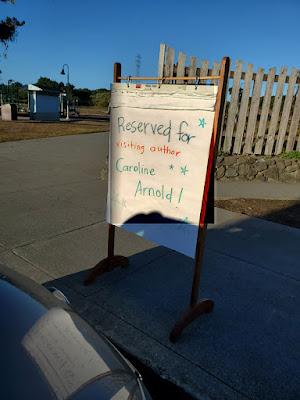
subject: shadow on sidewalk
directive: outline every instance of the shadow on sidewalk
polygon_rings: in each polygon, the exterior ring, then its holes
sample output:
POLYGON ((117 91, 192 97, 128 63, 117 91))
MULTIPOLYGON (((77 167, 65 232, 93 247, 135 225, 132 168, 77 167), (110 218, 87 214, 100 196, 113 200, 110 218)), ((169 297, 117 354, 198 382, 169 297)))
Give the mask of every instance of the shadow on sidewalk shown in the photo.
POLYGON ((94 285, 86 287, 82 284, 87 271, 81 271, 49 282, 45 285, 56 286, 65 292, 74 308, 98 330, 106 335, 117 345, 190 393, 204 393, 212 398, 265 399, 296 399, 300 389, 298 353, 300 325, 299 270, 298 266, 299 254, 300 231, 281 225, 243 216, 238 223, 232 222, 232 217, 218 226, 212 226, 208 231, 201 283, 201 297, 210 298, 216 302, 214 312, 198 319, 184 331, 181 339, 174 345, 168 341, 169 332, 188 304, 193 272, 193 259, 160 246, 131 256, 129 269, 118 269, 100 277, 94 285))

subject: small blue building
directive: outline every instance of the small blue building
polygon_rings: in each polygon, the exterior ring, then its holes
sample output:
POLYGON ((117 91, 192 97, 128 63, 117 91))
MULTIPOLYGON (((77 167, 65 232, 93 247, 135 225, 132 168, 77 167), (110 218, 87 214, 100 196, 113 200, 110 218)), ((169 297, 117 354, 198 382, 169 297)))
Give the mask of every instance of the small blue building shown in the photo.
POLYGON ((29 107, 30 119, 35 120, 50 121, 54 121, 59 120, 60 116, 60 91, 46 90, 42 89, 34 85, 30 84, 28 86, 28 97, 29 107))

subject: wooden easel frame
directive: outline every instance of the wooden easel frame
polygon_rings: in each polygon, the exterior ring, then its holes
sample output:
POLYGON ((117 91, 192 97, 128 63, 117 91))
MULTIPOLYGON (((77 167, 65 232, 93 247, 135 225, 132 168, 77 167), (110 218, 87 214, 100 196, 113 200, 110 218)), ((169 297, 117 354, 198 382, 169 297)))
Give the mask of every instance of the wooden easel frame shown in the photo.
MULTIPOLYGON (((194 77, 164 77, 160 78, 154 77, 130 77, 126 78, 121 76, 121 63, 114 64, 114 82, 117 83, 123 80, 131 81, 135 80, 144 81, 154 80, 163 82, 168 80, 172 81, 181 80, 219 80, 218 90, 216 98, 215 111, 211 141, 202 204, 200 216, 198 233, 195 256, 194 273, 191 293, 189 307, 182 316, 176 323, 169 336, 170 340, 174 342, 179 338, 184 328, 202 314, 212 312, 215 303, 209 299, 204 299, 198 300, 199 296, 199 289, 207 226, 206 216, 210 185, 214 183, 213 176, 218 146, 222 125, 222 118, 226 97, 226 91, 229 73, 230 61, 228 57, 223 57, 221 65, 220 75, 216 76, 194 77)), ((99 262, 95 267, 90 270, 84 282, 85 285, 92 283, 97 277, 118 267, 127 267, 129 263, 128 258, 114 254, 115 225, 109 224, 108 231, 108 256, 99 262)))

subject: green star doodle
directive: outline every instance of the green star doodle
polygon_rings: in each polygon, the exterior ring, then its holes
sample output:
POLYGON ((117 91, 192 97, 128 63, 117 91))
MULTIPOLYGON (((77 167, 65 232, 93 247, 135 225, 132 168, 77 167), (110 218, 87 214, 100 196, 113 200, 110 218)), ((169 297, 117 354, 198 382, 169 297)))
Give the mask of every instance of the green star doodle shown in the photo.
POLYGON ((171 163, 171 165, 169 165, 169 169, 172 170, 174 169, 174 167, 171 163))
POLYGON ((205 128, 206 123, 205 118, 199 118, 198 121, 198 126, 202 128, 205 128))
POLYGON ((188 171, 187 166, 183 166, 185 167, 181 167, 181 172, 183 175, 187 175, 186 174, 188 171))

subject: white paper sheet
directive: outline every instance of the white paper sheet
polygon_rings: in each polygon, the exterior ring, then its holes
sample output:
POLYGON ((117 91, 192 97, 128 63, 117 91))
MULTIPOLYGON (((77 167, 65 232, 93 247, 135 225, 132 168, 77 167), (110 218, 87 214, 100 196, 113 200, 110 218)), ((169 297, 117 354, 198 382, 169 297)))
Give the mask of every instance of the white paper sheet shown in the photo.
POLYGON ((111 123, 107 220, 114 225, 122 226, 162 245, 172 248, 193 257, 202 202, 213 124, 217 86, 171 85, 141 85, 137 88, 135 84, 113 84, 111 102, 111 123), (170 223, 160 223, 161 218, 168 218, 170 223), (142 214, 143 224, 137 223, 142 214), (153 217, 156 222, 153 226, 153 217), (129 222, 135 223, 133 227, 129 222))
POLYGON ((46 313, 31 329, 23 339, 22 344, 39 367, 59 400, 66 400, 82 386, 97 376, 110 371, 110 369, 98 353, 86 340, 80 331, 78 330, 71 317, 67 312, 59 308, 53 308, 46 313))

